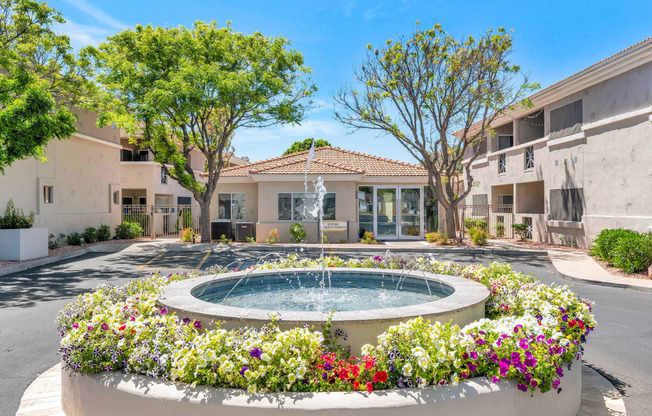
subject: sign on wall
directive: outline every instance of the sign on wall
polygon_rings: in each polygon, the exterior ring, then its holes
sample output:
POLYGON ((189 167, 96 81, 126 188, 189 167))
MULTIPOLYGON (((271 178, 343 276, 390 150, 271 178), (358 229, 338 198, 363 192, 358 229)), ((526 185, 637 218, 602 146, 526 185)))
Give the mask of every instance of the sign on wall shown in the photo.
POLYGON ((348 227, 347 226, 347 221, 323 221, 323 231, 325 232, 338 231, 347 231, 348 227))

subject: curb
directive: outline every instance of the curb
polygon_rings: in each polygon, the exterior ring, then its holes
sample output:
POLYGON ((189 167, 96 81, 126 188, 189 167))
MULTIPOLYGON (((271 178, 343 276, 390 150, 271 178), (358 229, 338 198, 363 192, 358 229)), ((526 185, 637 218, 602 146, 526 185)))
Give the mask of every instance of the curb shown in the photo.
POLYGON ((624 289, 629 289, 647 292, 652 292, 652 287, 649 287, 625 283, 609 282, 597 280, 587 279, 572 276, 559 272, 553 260, 550 261, 555 274, 560 277, 576 282, 589 284, 601 286, 617 288, 624 289))

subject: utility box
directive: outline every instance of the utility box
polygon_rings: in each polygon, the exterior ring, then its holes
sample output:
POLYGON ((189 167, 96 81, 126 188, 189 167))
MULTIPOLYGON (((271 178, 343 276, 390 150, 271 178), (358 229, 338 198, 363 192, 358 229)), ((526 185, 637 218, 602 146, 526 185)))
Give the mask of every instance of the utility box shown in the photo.
POLYGON ((211 240, 219 240, 223 234, 228 239, 232 239, 233 235, 230 221, 211 221, 211 240))
POLYGON ((244 242, 248 238, 255 237, 254 227, 254 223, 250 222, 236 222, 235 232, 236 236, 236 241, 240 242, 244 242))

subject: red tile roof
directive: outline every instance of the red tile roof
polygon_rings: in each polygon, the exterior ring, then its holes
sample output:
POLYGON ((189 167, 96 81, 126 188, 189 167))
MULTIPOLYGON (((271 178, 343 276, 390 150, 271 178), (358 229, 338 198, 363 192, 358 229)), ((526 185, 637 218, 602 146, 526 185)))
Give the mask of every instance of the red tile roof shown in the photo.
MULTIPOLYGON (((309 174, 364 174, 370 176, 426 176, 427 174, 424 168, 418 165, 402 162, 328 146, 315 149, 315 159, 310 163, 309 174)), ((221 177, 242 177, 254 174, 305 174, 308 151, 296 153, 249 164, 227 168, 221 171, 221 177)))

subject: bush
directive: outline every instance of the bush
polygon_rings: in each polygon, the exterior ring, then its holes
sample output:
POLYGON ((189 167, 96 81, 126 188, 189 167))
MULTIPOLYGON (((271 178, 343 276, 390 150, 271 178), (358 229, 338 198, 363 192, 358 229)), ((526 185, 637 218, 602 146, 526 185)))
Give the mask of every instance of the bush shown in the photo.
POLYGON ((269 238, 266 239, 266 243, 274 244, 275 243, 279 243, 280 241, 279 235, 278 233, 278 229, 272 229, 269 233, 269 238))
POLYGON ((17 209, 14 205, 13 201, 10 199, 7 203, 5 211, 4 216, 0 216, 0 229, 25 229, 30 228, 33 226, 35 214, 31 211, 29 215, 25 215, 22 209, 17 209))
POLYGON ((80 246, 82 243, 82 238, 83 238, 81 234, 77 232, 72 232, 66 237, 66 241, 68 245, 73 246, 80 246))
POLYGON ((483 230, 477 228, 473 228, 474 232, 471 234, 470 232, 470 236, 473 242, 473 244, 478 245, 486 245, 489 237, 489 234, 483 230))
POLYGON ((639 233, 632 230, 618 228, 620 229, 608 229, 602 230, 594 241, 595 245, 590 250, 591 254, 608 263, 613 263, 614 259, 614 250, 619 241, 624 238, 631 238, 639 233))
POLYGON ((527 232, 527 224, 521 223, 516 223, 511 225, 514 231, 519 237, 522 240, 526 240, 527 232))
POLYGON ((296 243, 300 243, 304 242, 306 237, 307 233, 305 229, 302 224, 303 223, 297 222, 299 223, 295 223, 290 226, 290 234, 292 241, 296 243))
POLYGON ((48 248, 49 250, 53 250, 59 247, 59 242, 55 235, 52 233, 49 234, 48 243, 48 248))
POLYGON ((487 228, 487 224, 488 224, 486 220, 479 218, 478 219, 474 218, 465 218, 464 221, 464 226, 467 230, 471 228, 478 228, 484 230, 488 229, 487 228))
POLYGON ((108 241, 110 238, 110 227, 107 225, 101 225, 97 231, 97 241, 108 241))
POLYGON ((255 244, 256 242, 256 238, 252 236, 253 237, 245 237, 245 238, 248 243, 252 243, 255 244))
POLYGON ((227 244, 231 243, 231 239, 227 238, 225 234, 222 234, 218 240, 218 242, 223 244, 227 244))
POLYGON ((184 242, 188 242, 189 243, 193 241, 194 233, 192 229, 190 228, 184 228, 182 232, 182 239, 180 239, 184 242))
POLYGON ((496 233, 497 237, 503 237, 505 234, 505 226, 503 222, 500 222, 496 223, 496 233))
POLYGON ((139 223, 128 222, 124 222, 116 227, 115 232, 116 238, 121 239, 130 239, 137 238, 141 237, 143 233, 143 229, 139 223))
MULTIPOLYGON (((126 222, 139 224, 141 228, 141 230, 147 230, 149 229, 150 221, 150 215, 145 213, 132 213, 126 216, 128 221, 124 221, 126 222)), ((189 227, 185 227, 183 228, 187 228, 189 227)))
POLYGON ((613 265, 618 268, 628 273, 633 273, 641 271, 646 271, 652 263, 652 233, 641 234, 635 232, 622 235, 618 240, 611 254, 613 265))
POLYGON ((440 231, 436 231, 436 232, 427 233, 426 236, 426 240, 431 243, 434 243, 438 245, 448 245, 449 241, 447 237, 444 233, 440 231))
POLYGON ((97 229, 93 227, 87 227, 82 234, 83 239, 84 237, 84 242, 88 244, 93 243, 97 241, 97 229))
POLYGON ((374 236, 373 232, 365 231, 363 237, 360 242, 360 243, 365 244, 377 244, 377 240, 374 237, 374 236))

